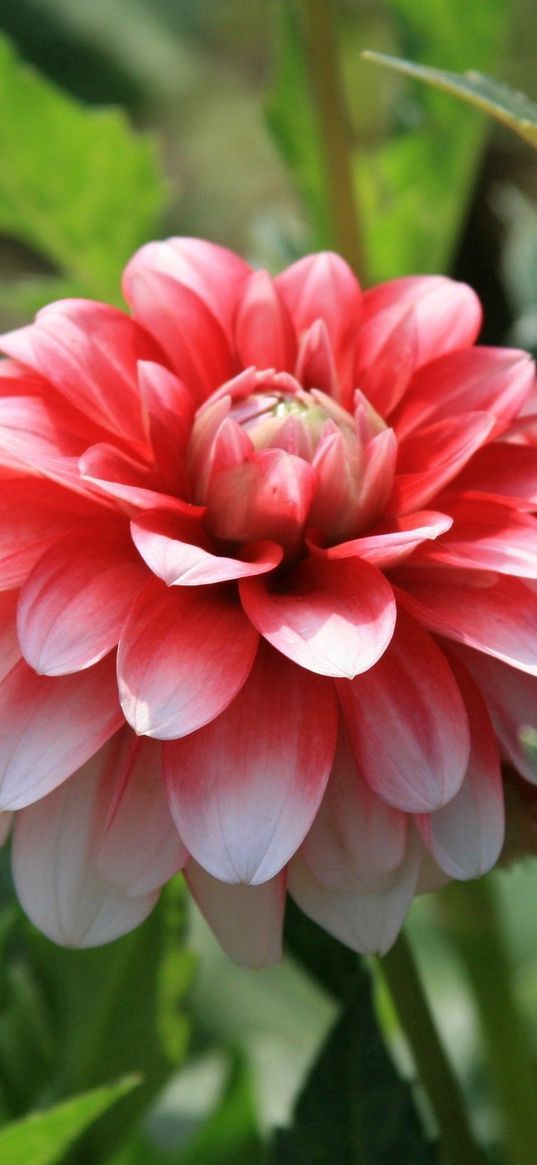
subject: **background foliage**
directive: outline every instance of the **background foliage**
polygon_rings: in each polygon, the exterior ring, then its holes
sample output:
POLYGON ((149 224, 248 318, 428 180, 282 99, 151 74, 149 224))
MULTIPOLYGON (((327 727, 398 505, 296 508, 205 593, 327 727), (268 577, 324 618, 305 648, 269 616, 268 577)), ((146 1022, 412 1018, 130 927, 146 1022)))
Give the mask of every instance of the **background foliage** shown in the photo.
MULTIPOLYGON (((281 1165, 390 1165, 396 1143, 404 1165, 431 1165, 436 1159, 433 1128, 381 977, 294 913, 289 925, 289 953, 282 966, 253 975, 228 965, 198 916, 188 920, 181 881, 170 885, 154 913, 138 931, 99 951, 65 953, 35 933, 14 904, 6 852, 0 869, 0 1159, 10 1165, 246 1165, 270 1160, 281 1165)), ((3 0, 0 29, 0 325, 10 328, 52 298, 74 294, 120 302, 119 277, 126 258, 145 239, 171 233, 200 234, 233 247, 273 270, 311 248, 334 245, 334 228, 327 210, 326 167, 304 37, 302 5, 291 0, 113 0, 3 0)), ((531 0, 341 0, 335 5, 352 157, 352 194, 363 222, 364 264, 370 281, 415 271, 446 270, 471 281, 485 301, 488 342, 518 342, 537 351, 537 162, 519 141, 435 88, 417 85, 360 59, 364 47, 454 72, 476 67, 532 92, 537 28, 531 0)), ((477 1011, 464 985, 468 967, 448 932, 441 896, 415 903, 409 927, 433 1007, 465 1092, 478 1133, 500 1165, 497 1117, 487 1080, 477 1011)), ((513 971, 513 989, 537 1057, 537 870, 532 859, 492 878, 513 971)))

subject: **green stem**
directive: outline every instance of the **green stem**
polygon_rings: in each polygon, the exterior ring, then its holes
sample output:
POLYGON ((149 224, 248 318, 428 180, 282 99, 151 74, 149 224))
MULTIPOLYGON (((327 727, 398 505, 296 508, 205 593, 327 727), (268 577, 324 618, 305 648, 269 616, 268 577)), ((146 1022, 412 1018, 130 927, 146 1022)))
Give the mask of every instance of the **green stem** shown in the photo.
POLYGON ((333 245, 348 261, 362 281, 366 283, 366 269, 364 251, 360 235, 353 179, 350 132, 339 65, 339 58, 334 11, 331 0, 301 0, 312 90, 317 114, 324 165, 327 205, 333 245))
POLYGON ((509 956, 499 922, 494 881, 488 877, 462 886, 454 884, 438 895, 438 906, 444 928, 449 931, 470 980, 481 1022, 488 1060, 491 1079, 502 1118, 505 1147, 510 1165, 534 1165, 537 1161, 537 1071, 529 1047, 523 1022, 514 997, 509 956))
POLYGON ((402 933, 392 948, 381 960, 380 964, 405 1035, 410 1046, 421 1083, 427 1093, 439 1128, 441 1159, 445 1165, 486 1165, 486 1158, 474 1139, 468 1120, 461 1092, 433 1021, 411 950, 405 937, 402 933))

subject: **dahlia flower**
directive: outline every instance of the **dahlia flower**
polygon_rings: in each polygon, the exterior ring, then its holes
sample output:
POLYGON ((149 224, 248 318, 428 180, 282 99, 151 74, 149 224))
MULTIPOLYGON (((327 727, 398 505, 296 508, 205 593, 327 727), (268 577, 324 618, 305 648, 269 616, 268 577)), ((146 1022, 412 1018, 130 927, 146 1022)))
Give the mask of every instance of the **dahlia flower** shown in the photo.
POLYGON ((480 328, 480 304, 471 289, 442 277, 405 277, 363 292, 347 264, 333 253, 303 258, 274 279, 221 247, 190 238, 143 246, 126 268, 122 287, 132 315, 98 302, 65 299, 42 310, 34 323, 3 336, 0 370, 1 723, 0 752, 0 825, 5 835, 13 821, 12 870, 20 902, 34 923, 59 944, 87 946, 105 942, 136 926, 151 911, 163 883, 181 868, 196 901, 231 957, 256 966, 278 958, 286 891, 316 921, 359 952, 385 951, 394 939, 415 892, 450 879, 476 878, 496 862, 504 835, 501 755, 531 782, 536 779, 520 741, 520 725, 536 724, 537 622, 537 447, 520 437, 533 385, 533 363, 519 351, 473 346, 480 328))

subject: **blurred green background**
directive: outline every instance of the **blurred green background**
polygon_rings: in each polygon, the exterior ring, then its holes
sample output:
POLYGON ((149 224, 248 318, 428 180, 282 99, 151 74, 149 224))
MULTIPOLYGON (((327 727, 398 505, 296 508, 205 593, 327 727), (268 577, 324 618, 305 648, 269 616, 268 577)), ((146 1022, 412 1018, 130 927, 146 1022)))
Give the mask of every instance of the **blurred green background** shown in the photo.
MULTIPOLYGON (((131 250, 152 235, 189 234, 209 237, 274 270, 314 246, 331 245, 314 111, 300 45, 299 5, 273 0, 1 0, 0 31, 7 39, 0 53, 0 325, 14 327, 50 298, 71 293, 117 299, 120 269, 131 250), (75 101, 102 109, 96 115, 57 97, 18 64, 13 52, 75 101), (121 105, 129 123, 105 110, 121 105)), ((5 1165, 250 1165, 262 1160, 267 1130, 289 1121, 293 1100, 337 1012, 335 1000, 289 956, 281 967, 256 974, 228 964, 200 918, 187 910, 180 882, 169 887, 155 913, 139 931, 98 952, 61 952, 34 932, 14 905, 7 856, 3 856, 0 924, 0 1115, 5 1125, 26 1113, 138 1070, 145 1079, 84 1134, 83 1112, 51 1149, 38 1149, 5 1147, 5 1165)), ((522 142, 449 99, 361 61, 362 48, 398 53, 437 67, 483 69, 536 97, 537 17, 533 0, 343 0, 335 5, 355 180, 370 281, 416 271, 446 270, 473 283, 485 303, 487 342, 521 344, 537 352, 537 156, 522 142)), ((490 1144, 498 1137, 497 1115, 488 1090, 474 1004, 465 987, 464 971, 432 897, 415 903, 409 928, 441 1030, 470 1101, 476 1128, 490 1144)), ((537 867, 531 858, 493 877, 514 971, 514 987, 537 1056, 537 867)), ((413 1071, 389 1002, 381 985, 377 1000, 383 1025, 404 1074, 413 1071)))

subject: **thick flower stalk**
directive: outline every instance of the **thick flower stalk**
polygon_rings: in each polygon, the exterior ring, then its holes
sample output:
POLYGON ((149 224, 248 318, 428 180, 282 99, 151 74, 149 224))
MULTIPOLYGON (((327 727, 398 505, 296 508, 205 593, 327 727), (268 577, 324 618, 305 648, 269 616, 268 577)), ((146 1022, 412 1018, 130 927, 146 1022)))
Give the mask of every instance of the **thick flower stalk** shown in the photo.
POLYGON ((13 812, 13 874, 20 901, 35 924, 58 942, 77 946, 102 943, 136 926, 150 911, 164 882, 180 868, 218 938, 235 959, 256 965, 278 958, 286 889, 310 916, 359 952, 386 951, 396 935, 415 892, 450 878, 475 878, 494 864, 502 846, 504 822, 500 753, 530 782, 536 778, 520 740, 520 725, 536 724, 537 622, 537 449, 528 436, 534 366, 520 351, 475 347, 481 308, 471 289, 440 277, 401 278, 363 293, 345 261, 330 253, 304 258, 273 280, 222 248, 190 238, 144 246, 126 268, 123 290, 133 315, 83 299, 58 302, 40 312, 35 323, 3 337, 0 382, 1 723, 0 802, 6 832, 13 812))

